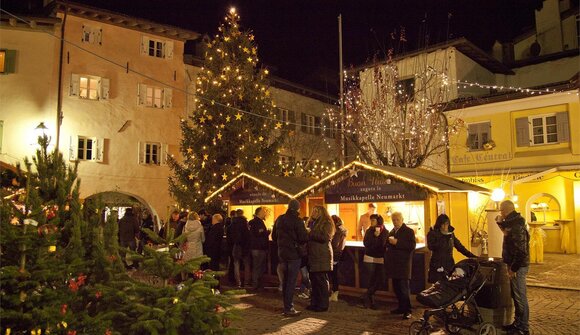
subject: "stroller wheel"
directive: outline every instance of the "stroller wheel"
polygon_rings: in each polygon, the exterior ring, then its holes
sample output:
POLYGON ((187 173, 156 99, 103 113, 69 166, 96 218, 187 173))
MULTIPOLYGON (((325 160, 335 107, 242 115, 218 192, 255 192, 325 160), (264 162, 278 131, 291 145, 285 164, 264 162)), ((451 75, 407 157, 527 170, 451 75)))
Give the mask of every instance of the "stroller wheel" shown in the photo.
POLYGON ((428 335, 428 333, 427 329, 426 329, 423 321, 414 321, 410 324, 409 331, 409 335, 428 335))
POLYGON ((462 328, 459 327, 448 323, 449 322, 445 322, 445 329, 451 334, 460 334, 462 328))
POLYGON ((497 333, 497 331, 495 327, 492 323, 487 322, 483 322, 479 327, 477 333, 477 334, 482 335, 496 335, 497 333))

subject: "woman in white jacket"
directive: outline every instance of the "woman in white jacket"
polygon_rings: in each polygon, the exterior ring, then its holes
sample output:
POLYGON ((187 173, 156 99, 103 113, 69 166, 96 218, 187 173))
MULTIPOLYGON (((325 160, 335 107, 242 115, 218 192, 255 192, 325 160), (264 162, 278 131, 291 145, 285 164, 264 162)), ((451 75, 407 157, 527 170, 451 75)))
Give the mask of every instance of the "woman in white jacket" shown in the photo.
POLYGON ((201 224, 199 215, 195 212, 191 212, 188 216, 188 219, 183 229, 183 233, 186 237, 186 241, 183 243, 185 244, 183 249, 184 251, 183 261, 188 261, 203 256, 203 244, 205 240, 204 230, 201 224))

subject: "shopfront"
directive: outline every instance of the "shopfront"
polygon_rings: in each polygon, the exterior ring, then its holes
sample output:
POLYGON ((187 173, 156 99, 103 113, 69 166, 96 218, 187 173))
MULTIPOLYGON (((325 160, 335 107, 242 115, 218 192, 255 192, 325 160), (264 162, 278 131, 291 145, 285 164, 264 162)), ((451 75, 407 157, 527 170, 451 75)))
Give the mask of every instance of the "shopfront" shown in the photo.
MULTIPOLYGON (((429 253, 425 245, 426 234, 435 221, 438 215, 444 213, 450 216, 456 235, 465 245, 469 245, 471 234, 469 226, 469 192, 488 194, 487 189, 427 170, 419 168, 414 169, 371 165, 355 161, 295 195, 299 198, 305 197, 307 205, 314 201, 327 207, 329 213, 340 216, 348 231, 346 255, 340 270, 342 286, 340 290, 363 291, 366 287, 366 274, 361 270, 364 253, 362 234, 358 234, 359 218, 369 210, 369 204, 376 206, 376 213, 383 216, 387 229, 392 229, 391 213, 401 212, 405 223, 415 231, 417 246, 413 261, 413 277, 411 281, 411 291, 416 294, 427 286, 426 277, 429 258, 429 253)), ((388 295, 392 294, 390 287, 385 283, 384 289, 388 295)), ((461 259, 460 255, 455 255, 457 260, 461 259)))

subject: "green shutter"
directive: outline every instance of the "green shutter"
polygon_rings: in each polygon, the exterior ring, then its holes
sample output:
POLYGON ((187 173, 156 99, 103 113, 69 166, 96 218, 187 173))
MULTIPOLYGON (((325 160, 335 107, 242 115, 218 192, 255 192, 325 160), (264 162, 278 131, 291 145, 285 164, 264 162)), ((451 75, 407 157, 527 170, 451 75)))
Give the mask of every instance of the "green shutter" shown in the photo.
POLYGON ((4 61, 4 69, 3 74, 15 73, 16 67, 16 50, 3 50, 5 54, 4 61))

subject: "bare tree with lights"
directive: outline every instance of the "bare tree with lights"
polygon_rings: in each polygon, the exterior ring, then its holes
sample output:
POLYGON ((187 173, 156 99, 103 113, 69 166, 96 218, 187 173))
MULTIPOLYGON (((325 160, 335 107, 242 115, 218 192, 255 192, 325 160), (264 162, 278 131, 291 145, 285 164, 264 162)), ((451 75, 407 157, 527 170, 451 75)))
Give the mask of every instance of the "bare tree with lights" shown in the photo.
MULTIPOLYGON (((461 119, 449 124, 443 112, 451 92, 446 71, 446 59, 432 59, 427 56, 416 56, 412 65, 414 76, 402 79, 396 62, 392 58, 391 50, 387 62, 347 78, 347 90, 344 96, 344 102, 346 113, 346 138, 357 150, 362 159, 372 164, 406 167, 418 167, 424 165, 430 157, 445 153, 448 144, 449 134, 456 131, 461 119)), ((338 120, 336 113, 334 119, 338 120)))
POLYGON ((278 164, 278 149, 282 142, 281 135, 273 129, 280 129, 283 125, 275 120, 275 108, 267 82, 268 71, 257 67, 258 62, 257 49, 252 33, 240 30, 239 19, 235 9, 231 9, 225 18, 225 22, 219 27, 219 33, 208 43, 203 66, 196 82, 195 111, 181 122, 182 138, 180 149, 183 159, 182 163, 173 157, 168 160, 173 173, 169 180, 171 193, 183 208, 195 208, 203 205, 204 199, 213 191, 241 172, 281 173, 278 164))

